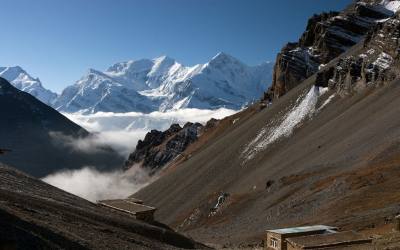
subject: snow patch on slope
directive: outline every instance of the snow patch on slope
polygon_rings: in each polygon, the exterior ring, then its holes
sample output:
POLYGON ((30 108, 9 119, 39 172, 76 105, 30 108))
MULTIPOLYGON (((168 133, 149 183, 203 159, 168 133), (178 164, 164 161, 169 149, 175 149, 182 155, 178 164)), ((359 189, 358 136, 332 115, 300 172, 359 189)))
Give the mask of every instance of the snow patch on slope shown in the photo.
POLYGON ((310 117, 314 114, 317 102, 320 96, 327 92, 328 88, 324 88, 313 86, 304 98, 300 96, 296 102, 297 103, 287 114, 279 125, 275 127, 268 126, 262 129, 260 133, 248 144, 242 153, 242 157, 244 158, 245 162, 254 158, 257 153, 266 149, 268 145, 273 143, 282 137, 287 137, 291 135, 293 131, 302 121, 308 117, 310 117))
POLYGON ((383 51, 373 63, 373 65, 374 65, 382 69, 386 69, 390 67, 393 61, 393 58, 388 54, 384 52, 383 51))

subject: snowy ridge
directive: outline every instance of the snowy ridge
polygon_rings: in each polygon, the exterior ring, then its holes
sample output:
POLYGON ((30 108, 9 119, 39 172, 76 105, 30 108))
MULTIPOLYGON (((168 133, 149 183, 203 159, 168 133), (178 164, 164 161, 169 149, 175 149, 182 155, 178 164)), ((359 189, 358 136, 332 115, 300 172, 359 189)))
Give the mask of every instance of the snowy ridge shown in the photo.
POLYGON ((149 113, 155 111, 165 111, 186 108, 212 109, 225 108, 238 110, 247 104, 260 98, 262 94, 266 89, 272 78, 273 64, 268 62, 252 67, 245 65, 237 59, 224 53, 219 53, 207 63, 189 67, 185 66, 166 56, 153 59, 146 59, 116 63, 103 72, 92 69, 78 81, 65 89, 55 102, 54 107, 60 111, 69 113, 76 112, 90 113, 103 112, 138 112, 149 113))
MULTIPOLYGON (((242 153, 242 158, 244 158, 244 162, 253 159, 256 155, 258 153, 266 149, 268 145, 273 143, 282 137, 286 137, 290 136, 295 128, 305 119, 312 116, 316 110, 316 105, 320 96, 321 96, 327 92, 328 88, 324 88, 313 86, 309 91, 304 97, 300 96, 297 100, 295 105, 285 116, 282 122, 278 126, 274 126, 268 125, 260 131, 260 133, 247 145, 242 153)), ((328 103, 324 104, 325 107, 328 103)), ((329 101, 332 99, 331 97, 329 101)))
POLYGON ((14 86, 19 89, 30 94, 38 99, 44 103, 50 105, 52 105, 56 98, 57 98, 57 94, 43 87, 42 84, 38 78, 34 78, 28 74, 25 70, 18 66, 12 67, 0 67, 0 76, 10 82, 14 86))

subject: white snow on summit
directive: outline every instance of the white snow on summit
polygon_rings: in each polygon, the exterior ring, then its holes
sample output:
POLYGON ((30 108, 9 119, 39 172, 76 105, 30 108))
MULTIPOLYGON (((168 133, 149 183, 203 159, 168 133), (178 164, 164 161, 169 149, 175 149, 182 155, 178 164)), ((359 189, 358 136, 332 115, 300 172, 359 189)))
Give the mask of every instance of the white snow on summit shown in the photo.
POLYGON ((42 84, 38 78, 34 78, 28 74, 25 70, 18 66, 12 67, 0 67, 0 76, 10 82, 14 86, 19 89, 30 94, 38 99, 44 103, 50 105, 52 105, 54 101, 57 97, 57 94, 43 87, 42 84))
POLYGON ((65 89, 56 101, 54 107, 60 111, 67 112, 95 113, 100 111, 107 112, 138 112, 149 113, 155 111, 165 111, 186 108, 211 109, 226 108, 237 110, 253 100, 259 99, 271 81, 273 68, 273 64, 268 62, 252 67, 246 65, 235 58, 224 53, 218 53, 210 62, 189 67, 185 66, 166 56, 153 59, 146 59, 116 63, 103 72, 92 69, 78 81, 65 89))

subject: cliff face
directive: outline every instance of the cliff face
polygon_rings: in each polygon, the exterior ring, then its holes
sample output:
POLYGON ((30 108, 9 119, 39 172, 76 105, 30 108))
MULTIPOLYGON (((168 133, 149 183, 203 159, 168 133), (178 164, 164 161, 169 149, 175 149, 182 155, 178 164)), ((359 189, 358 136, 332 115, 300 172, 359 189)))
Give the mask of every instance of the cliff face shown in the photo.
POLYGON ((337 91, 341 96, 351 94, 370 86, 382 86, 394 80, 399 73, 399 65, 400 61, 399 52, 400 30, 400 23, 399 16, 397 15, 390 19, 377 25, 367 36, 361 49, 352 55, 341 58, 337 63, 322 70, 317 74, 317 85, 327 87, 337 91))
POLYGON ((158 170, 179 155, 184 152, 189 145, 196 141, 200 133, 200 129, 204 127, 199 123, 192 123, 188 122, 182 128, 179 124, 174 124, 167 130, 163 132, 156 130, 152 130, 151 132, 147 133, 143 141, 139 140, 135 150, 129 157, 125 164, 125 169, 128 169, 135 164, 139 164, 143 168, 149 170, 150 174, 154 174, 158 170))
POLYGON ((309 20, 305 31, 297 43, 288 43, 277 56, 274 72, 272 84, 265 94, 264 99, 270 101, 283 95, 309 77, 318 71, 320 66, 326 64, 362 40, 368 32, 372 30, 380 21, 393 15, 394 13, 383 6, 380 1, 366 1, 354 3, 342 12, 332 12, 315 15, 309 20))

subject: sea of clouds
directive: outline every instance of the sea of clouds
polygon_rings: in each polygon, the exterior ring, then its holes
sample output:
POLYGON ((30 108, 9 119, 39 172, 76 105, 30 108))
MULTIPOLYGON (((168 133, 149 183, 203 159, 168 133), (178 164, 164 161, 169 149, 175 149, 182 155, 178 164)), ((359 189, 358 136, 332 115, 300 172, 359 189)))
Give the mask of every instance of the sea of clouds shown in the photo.
MULTIPOLYGON (((165 130, 169 128, 171 124, 177 123, 183 125, 187 122, 196 122, 205 123, 212 118, 220 119, 233 114, 238 111, 223 108, 215 110, 186 109, 164 112, 154 112, 147 114, 135 112, 125 113, 120 113, 102 112, 86 115, 79 113, 64 113, 63 115, 92 133, 92 136, 85 138, 74 138, 57 133, 50 134, 53 139, 76 150, 84 152, 93 153, 104 146, 110 146, 118 153, 127 158, 129 153, 133 152, 139 139, 143 139, 146 133, 153 129, 161 130, 165 130)), ((122 171, 123 168, 108 172, 101 172, 96 169, 96 166, 81 166, 81 169, 60 171, 43 178, 45 182, 86 199, 93 201, 104 199, 126 198, 158 177, 150 178, 146 172, 141 168, 137 166, 133 166, 129 171, 122 171)))

